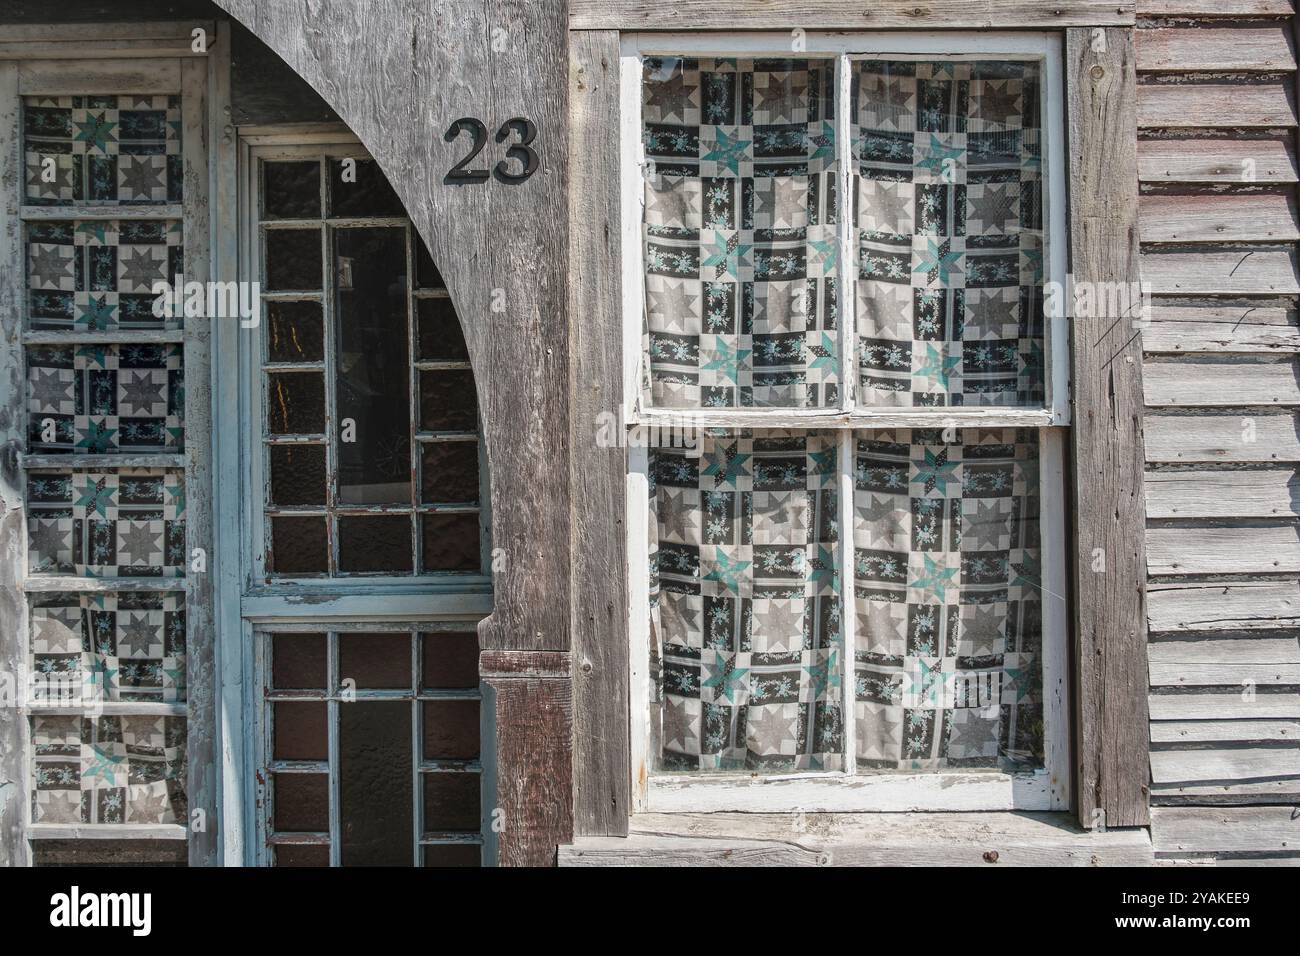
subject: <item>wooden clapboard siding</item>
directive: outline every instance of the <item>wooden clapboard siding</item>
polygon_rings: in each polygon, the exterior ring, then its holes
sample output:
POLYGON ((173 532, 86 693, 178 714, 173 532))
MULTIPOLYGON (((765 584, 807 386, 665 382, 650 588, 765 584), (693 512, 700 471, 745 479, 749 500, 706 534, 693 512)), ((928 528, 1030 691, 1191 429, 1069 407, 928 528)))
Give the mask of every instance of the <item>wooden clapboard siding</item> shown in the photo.
POLYGON ((1300 841, 1294 822, 1267 805, 1300 799, 1300 505, 1300 430, 1294 408, 1300 404, 1297 243, 1298 238, 1294 6, 1278 0, 1143 0, 1137 30, 1142 278, 1155 297, 1143 335, 1148 586, 1150 756, 1153 841, 1158 857, 1294 854, 1300 841))
POLYGON ((1142 196, 1139 203, 1140 235, 1143 242, 1267 241, 1294 241, 1300 237, 1297 221, 1296 199, 1293 192, 1270 191, 1266 192, 1237 192, 1221 194, 1151 194, 1142 196))
POLYGON ((1138 141, 1139 178, 1145 183, 1216 183, 1237 185, 1252 181, 1245 177, 1253 175, 1255 183, 1293 183, 1298 181, 1294 139, 1288 134, 1267 134, 1257 137, 1210 137, 1193 133, 1180 133, 1171 135, 1145 136, 1138 141))

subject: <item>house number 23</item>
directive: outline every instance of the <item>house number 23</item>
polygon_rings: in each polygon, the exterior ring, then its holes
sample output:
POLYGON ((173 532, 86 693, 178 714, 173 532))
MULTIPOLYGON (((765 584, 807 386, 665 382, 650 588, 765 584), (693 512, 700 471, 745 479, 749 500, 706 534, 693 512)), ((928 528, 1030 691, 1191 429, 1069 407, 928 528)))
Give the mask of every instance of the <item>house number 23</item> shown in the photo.
MULTIPOLYGON (((496 142, 503 143, 515 136, 515 140, 506 150, 506 158, 497 163, 494 171, 498 180, 507 184, 520 184, 533 175, 539 164, 539 157, 531 145, 537 134, 537 127, 532 121, 520 116, 505 121, 496 133, 496 142)), ((444 141, 453 142, 464 132, 469 132, 471 140, 470 152, 447 172, 445 182, 453 184, 485 183, 490 177, 489 169, 471 169, 467 167, 485 147, 488 137, 488 129, 480 119, 465 116, 453 122, 444 135, 444 141)))

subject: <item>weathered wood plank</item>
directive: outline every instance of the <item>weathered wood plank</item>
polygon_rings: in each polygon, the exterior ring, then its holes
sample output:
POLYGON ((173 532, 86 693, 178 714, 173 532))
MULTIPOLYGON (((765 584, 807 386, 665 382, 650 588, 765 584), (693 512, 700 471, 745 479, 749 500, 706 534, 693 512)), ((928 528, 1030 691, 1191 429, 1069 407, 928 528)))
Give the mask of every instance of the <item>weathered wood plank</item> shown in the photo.
POLYGON ((1148 566, 1152 575, 1201 574, 1235 574, 1300 572, 1300 525, 1286 525, 1278 527, 1151 527, 1146 532, 1148 566))
POLYGON ((1205 26, 1179 26, 1135 30, 1138 71, 1269 71, 1295 70, 1296 64, 1290 34, 1290 25, 1279 22, 1205 26))
POLYGON ((570 291, 573 380, 571 487, 585 490, 573 498, 573 653, 577 669, 574 691, 574 834, 616 836, 625 834, 630 810, 629 683, 627 625, 629 610, 626 534, 623 507, 627 469, 624 443, 597 442, 598 434, 621 436, 623 318, 621 306, 619 36, 614 30, 573 33, 570 43, 570 220, 584 225, 571 231, 571 261, 585 264, 573 274, 570 291))
POLYGON ((1248 182, 1267 183, 1292 183, 1297 181, 1297 165, 1293 138, 1289 135, 1247 139, 1238 135, 1216 138, 1186 137, 1138 140, 1139 179, 1144 182, 1182 182, 1240 184, 1248 182))
POLYGON ((1193 358, 1146 362, 1142 371, 1146 405, 1153 407, 1225 407, 1270 405, 1289 406, 1300 405, 1300 385, 1297 381, 1298 366, 1295 361, 1260 361, 1247 357, 1199 357, 1193 358))
POLYGON ((1238 666, 1252 664, 1300 664, 1300 638, 1295 634, 1276 636, 1270 634, 1250 637, 1164 640, 1150 642, 1147 655, 1152 664, 1175 664, 1179 663, 1238 666))
POLYGON ((1147 513, 1149 518, 1195 518, 1284 517, 1300 514, 1300 475, 1292 468, 1262 471, 1213 471, 1209 470, 1148 472, 1145 481, 1147 513))
POLYGON ((1181 462, 1260 462, 1300 460, 1300 421, 1292 414, 1266 414, 1253 412, 1231 415, 1179 415, 1151 412, 1145 417, 1146 458, 1150 463, 1181 462))
POLYGON ((1300 586, 1295 582, 1266 582, 1226 585, 1148 584, 1149 629, 1154 633, 1161 632, 1265 630, 1300 626, 1300 586))
POLYGON ((1189 805, 1212 806, 1291 803, 1300 802, 1300 779, 1295 778, 1273 780, 1254 780, 1220 783, 1180 783, 1152 784, 1152 804, 1166 806, 1182 806, 1189 805))
POLYGON ((1297 271, 1294 247, 1267 247, 1227 249, 1211 247, 1190 250, 1147 247, 1142 253, 1141 272, 1143 280, 1149 283, 1154 294, 1218 294, 1231 295, 1254 294, 1294 295, 1300 292, 1300 275, 1297 271))
POLYGON ((1252 807, 1248 808, 1161 808, 1152 812, 1151 836, 1156 854, 1203 853, 1286 852, 1300 855, 1300 817, 1293 807, 1252 807))
POLYGON ((1270 78, 1248 83, 1206 82, 1149 82, 1138 85, 1138 126, 1145 128, 1203 128, 1288 127, 1296 125, 1296 111, 1293 88, 1290 81, 1270 78))
POLYGON ((1147 353, 1245 352, 1249 353, 1300 352, 1300 329, 1293 309, 1249 305, 1219 305, 1206 303, 1186 306, 1152 306, 1151 322, 1143 331, 1143 346, 1147 353))
POLYGON ((560 866, 744 866, 766 865, 831 866, 1148 865, 1151 861, 1146 831, 1137 828, 1083 832, 1065 813, 980 813, 810 814, 805 815, 716 813, 712 814, 638 814, 628 838, 585 838, 560 849, 560 866))
POLYGON ((1294 12, 1292 0, 1139 0, 1138 9, 1139 16, 1152 17, 1182 15, 1204 17, 1218 17, 1288 15, 1294 12))
MULTIPOLYGON (((1074 373, 1074 487, 1076 660, 1077 787, 1076 812, 1085 827, 1096 826, 1094 809, 1102 808, 1107 827, 1141 825, 1147 822, 1147 718, 1145 582, 1141 354, 1137 336, 1112 340, 1109 321, 1077 320, 1071 324, 1071 354, 1074 373), (1107 558, 1107 574, 1091 572, 1092 557, 1100 550, 1107 558)), ((1139 279, 1136 164, 1136 83, 1132 30, 1106 29, 1103 44, 1094 43, 1095 31, 1072 29, 1065 34, 1073 273, 1076 281, 1133 283, 1139 279)))
POLYGON ((1300 745, 1300 719, 1287 720, 1247 720, 1153 721, 1151 725, 1151 742, 1156 743, 1276 743, 1291 742, 1300 745))
POLYGON ((1300 684, 1300 664, 1286 664, 1158 662, 1153 660, 1150 664, 1150 682, 1152 687, 1186 687, 1241 686, 1247 684, 1259 686, 1279 686, 1300 684))
POLYGON ((1227 193, 1214 195, 1187 195, 1151 194, 1142 196, 1139 205, 1142 242, 1265 241, 1293 241, 1300 237, 1295 196, 1291 194, 1267 193, 1227 193))
POLYGON ((935 28, 941 29, 1052 28, 1097 25, 1130 25, 1135 21, 1133 0, 1075 0, 1053 3, 1036 0, 935 0, 921 7, 912 0, 879 0, 869 5, 855 5, 829 0, 677 0, 669 5, 651 0, 569 0, 571 30, 703 30, 708 29, 747 30, 836 29, 935 28))
POLYGON ((1244 688, 1238 687, 1230 691, 1185 693, 1155 693, 1148 698, 1152 721, 1203 720, 1215 719, 1230 720, 1300 720, 1300 694, 1287 692, 1276 693, 1262 692, 1251 694, 1244 688))
POLYGON ((1247 747, 1238 748, 1154 751, 1150 754, 1152 778, 1156 784, 1201 783, 1300 778, 1300 749, 1292 747, 1247 747))

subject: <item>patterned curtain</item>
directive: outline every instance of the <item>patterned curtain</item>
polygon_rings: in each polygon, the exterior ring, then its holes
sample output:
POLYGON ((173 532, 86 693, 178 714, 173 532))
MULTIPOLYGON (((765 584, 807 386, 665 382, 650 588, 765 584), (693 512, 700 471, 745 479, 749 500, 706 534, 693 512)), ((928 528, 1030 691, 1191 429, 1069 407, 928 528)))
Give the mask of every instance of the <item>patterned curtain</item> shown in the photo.
POLYGON ((857 313, 860 404, 896 406, 1041 405, 1044 399, 1042 297, 1043 247, 1038 65, 1031 63, 992 61, 863 61, 854 64, 852 115, 856 197, 857 313))
POLYGON ((648 168, 645 187, 646 349, 652 404, 665 407, 816 406, 838 404, 836 180, 833 61, 650 58, 644 64, 643 133, 648 168))

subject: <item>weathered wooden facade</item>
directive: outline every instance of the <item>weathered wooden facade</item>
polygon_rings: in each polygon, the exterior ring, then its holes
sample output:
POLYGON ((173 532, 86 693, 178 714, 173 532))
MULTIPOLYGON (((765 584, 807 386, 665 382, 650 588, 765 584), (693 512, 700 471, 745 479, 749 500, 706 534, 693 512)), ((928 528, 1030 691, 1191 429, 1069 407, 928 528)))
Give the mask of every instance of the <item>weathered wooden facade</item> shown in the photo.
POLYGON ((0 863, 187 862, 191 865, 1033 864, 1279 863, 1300 861, 1300 505, 1296 14, 1290 0, 877 3, 391 0, 329 5, 243 0, 85 3, 57 21, 38 3, 0 3, 0 729, 0 863), (140 261, 169 279, 260 284, 261 324, 205 313, 148 317, 140 261), (98 674, 93 702, 51 702, 39 680, 67 671, 98 674), (1052 312, 1053 283, 1073 312, 1052 312))

